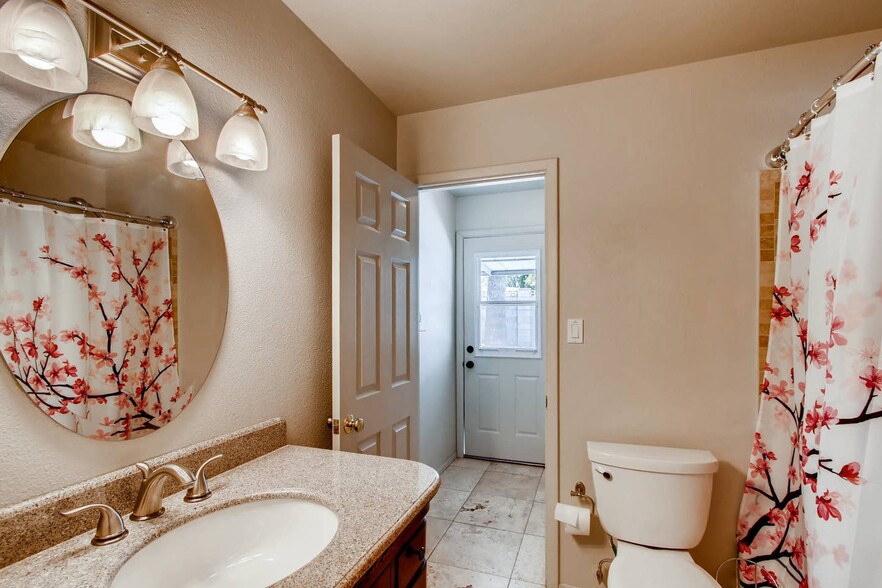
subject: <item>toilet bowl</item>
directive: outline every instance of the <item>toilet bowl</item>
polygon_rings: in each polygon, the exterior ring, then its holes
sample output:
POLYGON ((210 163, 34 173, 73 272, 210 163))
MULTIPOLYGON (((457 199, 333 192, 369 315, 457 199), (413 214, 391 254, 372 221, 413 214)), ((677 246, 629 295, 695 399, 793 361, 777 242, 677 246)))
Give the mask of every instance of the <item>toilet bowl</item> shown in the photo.
POLYGON ((655 549, 619 541, 617 554, 609 568, 607 583, 608 588, 720 588, 719 584, 702 568, 695 563, 687 551, 655 549))
POLYGON ((709 513, 713 476, 719 467, 716 458, 708 451, 637 445, 589 442, 587 448, 592 467, 597 513, 604 530, 617 541, 617 553, 610 566, 607 584, 608 588, 720 588, 711 576, 694 562, 688 551, 697 545, 704 533, 709 513))

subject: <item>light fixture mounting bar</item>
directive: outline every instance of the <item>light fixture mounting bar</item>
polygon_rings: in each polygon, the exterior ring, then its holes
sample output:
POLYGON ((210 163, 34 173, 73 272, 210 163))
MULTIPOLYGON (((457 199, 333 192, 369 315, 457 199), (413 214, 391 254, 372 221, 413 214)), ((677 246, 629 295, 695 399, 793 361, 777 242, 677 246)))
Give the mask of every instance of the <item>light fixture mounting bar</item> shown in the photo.
POLYGON ((237 90, 190 61, 173 49, 149 36, 114 14, 105 9, 91 0, 75 0, 88 10, 104 19, 133 37, 141 40, 155 52, 160 55, 168 54, 174 58, 178 63, 246 103, 250 104, 255 109, 267 113, 267 108, 246 94, 237 90))

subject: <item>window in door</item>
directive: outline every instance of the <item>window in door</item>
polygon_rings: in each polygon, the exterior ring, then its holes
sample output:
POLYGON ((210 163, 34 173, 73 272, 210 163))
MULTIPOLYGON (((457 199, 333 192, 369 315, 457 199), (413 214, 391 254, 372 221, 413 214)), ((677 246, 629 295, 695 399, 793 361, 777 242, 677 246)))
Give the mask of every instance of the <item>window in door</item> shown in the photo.
POLYGON ((477 323, 478 344, 477 355, 503 357, 540 357, 539 303, 540 293, 540 255, 538 251, 487 253, 477 254, 476 265, 479 286, 476 290, 477 323))

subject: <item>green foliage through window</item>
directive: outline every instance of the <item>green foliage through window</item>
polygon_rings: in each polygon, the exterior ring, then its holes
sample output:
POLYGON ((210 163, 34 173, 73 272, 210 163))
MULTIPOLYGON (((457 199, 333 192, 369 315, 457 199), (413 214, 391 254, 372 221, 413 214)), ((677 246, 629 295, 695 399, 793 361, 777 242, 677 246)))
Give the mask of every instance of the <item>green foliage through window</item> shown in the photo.
POLYGON ((535 274, 517 274, 515 275, 509 275, 506 285, 507 287, 518 288, 528 288, 535 292, 536 278, 535 274))

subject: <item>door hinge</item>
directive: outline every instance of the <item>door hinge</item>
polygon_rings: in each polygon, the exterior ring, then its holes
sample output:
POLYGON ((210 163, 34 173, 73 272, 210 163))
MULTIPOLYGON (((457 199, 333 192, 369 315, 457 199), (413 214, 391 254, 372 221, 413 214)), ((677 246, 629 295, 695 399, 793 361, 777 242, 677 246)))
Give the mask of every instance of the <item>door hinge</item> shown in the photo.
POLYGON ((546 409, 548 405, 548 398, 549 397, 545 396, 545 405, 546 409))
POLYGON ((339 434, 340 432, 339 419, 331 418, 329 417, 327 421, 327 425, 329 429, 331 429, 333 434, 339 434))

